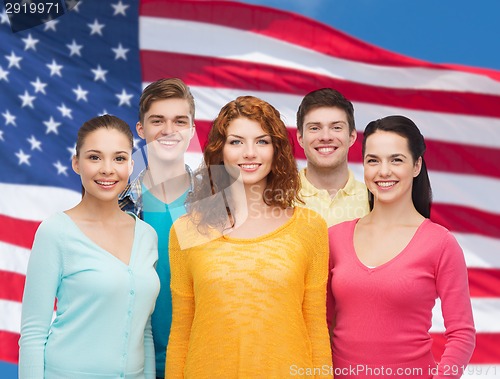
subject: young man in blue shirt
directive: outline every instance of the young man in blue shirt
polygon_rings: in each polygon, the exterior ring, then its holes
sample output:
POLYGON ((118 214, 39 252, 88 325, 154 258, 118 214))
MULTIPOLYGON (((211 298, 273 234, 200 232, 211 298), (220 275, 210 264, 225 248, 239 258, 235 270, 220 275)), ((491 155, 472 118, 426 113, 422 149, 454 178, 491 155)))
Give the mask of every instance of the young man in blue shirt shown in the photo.
POLYGON ((194 134, 194 122, 195 108, 194 99, 189 89, 182 80, 176 78, 160 79, 148 85, 142 93, 139 105, 139 121, 136 125, 137 134, 147 143, 147 167, 127 187, 119 196, 120 207, 124 210, 132 212, 148 223, 156 230, 158 237, 158 250, 159 258, 156 269, 160 280, 161 287, 152 318, 153 339, 155 347, 156 369, 156 378, 164 378, 166 351, 169 336, 172 314, 172 308, 170 288, 170 270, 168 249, 170 229, 175 220, 186 213, 184 202, 193 187, 193 175, 190 168, 185 163, 185 153, 194 134))

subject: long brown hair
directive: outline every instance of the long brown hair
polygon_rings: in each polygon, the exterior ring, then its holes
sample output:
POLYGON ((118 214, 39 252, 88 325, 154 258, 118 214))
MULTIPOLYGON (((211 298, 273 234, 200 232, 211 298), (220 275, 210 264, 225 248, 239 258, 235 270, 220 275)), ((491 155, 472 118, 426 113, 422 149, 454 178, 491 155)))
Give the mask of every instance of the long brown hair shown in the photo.
POLYGON ((204 149, 202 166, 198 171, 198 180, 195 189, 188 199, 188 211, 191 215, 195 215, 195 223, 199 225, 224 228, 229 215, 229 205, 232 199, 228 198, 223 190, 229 187, 234 181, 224 168, 223 163, 223 150, 227 137, 227 130, 231 122, 238 118, 244 118, 258 122, 264 131, 270 135, 274 151, 271 171, 268 175, 266 188, 263 194, 264 202, 270 206, 277 206, 283 209, 290 207, 297 203, 302 203, 298 196, 300 188, 300 181, 297 167, 287 129, 280 117, 280 113, 271 105, 265 101, 252 96, 241 96, 225 105, 220 111, 212 126, 204 149), (200 201, 215 195, 223 197, 227 209, 206 209, 206 202, 200 201))

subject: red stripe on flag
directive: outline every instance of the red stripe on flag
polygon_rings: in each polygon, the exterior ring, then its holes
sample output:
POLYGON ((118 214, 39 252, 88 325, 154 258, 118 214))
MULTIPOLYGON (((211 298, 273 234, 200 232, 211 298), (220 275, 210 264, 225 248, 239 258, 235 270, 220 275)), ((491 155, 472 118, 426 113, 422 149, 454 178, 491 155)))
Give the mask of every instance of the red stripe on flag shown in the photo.
POLYGON ((7 332, 7 331, 0 330, 0 361, 5 361, 10 363, 17 364, 18 362, 18 355, 19 349, 18 342, 20 335, 16 333, 7 332))
POLYGON ((435 222, 445 227, 451 231, 464 233, 475 234, 494 238, 498 238, 500 235, 500 214, 489 213, 464 206, 437 203, 433 203, 431 210, 431 219, 435 222))
POLYGON ((443 69, 449 69, 486 75, 500 81, 500 71, 457 65, 434 64, 392 52, 367 43, 326 25, 298 14, 260 6, 228 1, 211 1, 197 0, 193 1, 181 0, 170 0, 166 2, 155 0, 141 0, 139 14, 143 16, 170 18, 214 24, 261 34, 339 58, 379 65, 443 69), (304 38, 304 36, 314 36, 314 38, 304 38))
MULTIPOLYGON (((430 170, 451 173, 476 175, 496 178, 500 178, 500 171, 498 165, 500 161, 500 149, 489 148, 470 145, 466 145, 426 139, 426 143, 427 149, 425 155, 426 166, 430 170)), ((355 163, 362 163, 362 149, 363 133, 358 131, 358 136, 356 142, 349 150, 349 162, 355 163)))
POLYGON ((20 274, 6 271, 0 271, 0 299, 13 301, 18 302, 22 302, 25 280, 25 275, 20 274))
MULTIPOLYGON (((471 297, 487 297, 491 298, 496 297, 500 297, 500 269, 491 269, 469 268, 468 271, 469 285, 471 297)), ((489 252, 492 254, 498 254, 498 252, 489 252)))
POLYGON ((0 214, 0 225, 3 225, 0 229, 0 241, 30 249, 33 243, 35 233, 40 223, 39 221, 31 221, 18 219, 3 215, 0 214))
POLYGON ((495 117, 500 117, 500 107, 496 107, 500 100, 500 96, 472 93, 458 93, 451 91, 415 89, 402 89, 376 86, 353 82, 298 70, 266 64, 219 58, 168 52, 141 50, 141 60, 143 72, 143 81, 152 82, 166 75, 182 78, 189 85, 204 86, 216 88, 242 88, 249 90, 285 93, 302 96, 311 91, 319 88, 330 87, 337 89, 352 101, 391 106, 408 109, 423 110, 446 113, 495 117))
MULTIPOLYGON (((499 364, 498 347, 500 344, 500 333, 478 333, 476 336, 476 346, 471 359, 470 364, 485 364, 492 363, 499 364)), ((442 355, 446 341, 444 334, 432 334, 434 342, 432 351, 437 360, 442 355)), ((490 373, 494 375, 494 372, 490 373)))

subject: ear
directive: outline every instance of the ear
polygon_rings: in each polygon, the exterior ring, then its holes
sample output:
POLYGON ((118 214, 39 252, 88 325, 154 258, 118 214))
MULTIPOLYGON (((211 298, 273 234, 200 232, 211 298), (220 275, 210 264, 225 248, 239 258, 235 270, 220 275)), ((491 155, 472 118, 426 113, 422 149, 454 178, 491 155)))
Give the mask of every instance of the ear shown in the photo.
POLYGON ((133 171, 134 164, 134 160, 132 158, 130 161, 129 170, 129 174, 128 172, 129 177, 132 175, 133 171))
POLYGON ((349 141, 349 147, 353 146, 355 142, 357 139, 357 131, 355 129, 354 129, 351 134, 350 132, 349 141))
POLYGON ((414 172, 413 176, 416 177, 418 176, 421 170, 422 166, 422 157, 419 157, 415 163, 414 168, 414 172))
POLYGON ((76 155, 73 155, 72 160, 72 168, 75 173, 79 175, 80 175, 79 169, 79 165, 78 158, 76 155))
POLYGON ((298 128, 297 131, 297 140, 299 144, 302 148, 304 148, 303 141, 303 136, 301 132, 300 132, 298 128))
POLYGON ((196 132, 196 128, 195 130, 196 125, 193 123, 191 128, 190 129, 190 135, 189 139, 191 140, 194 136, 196 132))
POLYGON ((141 139, 145 139, 144 131, 144 127, 141 122, 137 122, 136 125, 136 129, 137 133, 141 139))

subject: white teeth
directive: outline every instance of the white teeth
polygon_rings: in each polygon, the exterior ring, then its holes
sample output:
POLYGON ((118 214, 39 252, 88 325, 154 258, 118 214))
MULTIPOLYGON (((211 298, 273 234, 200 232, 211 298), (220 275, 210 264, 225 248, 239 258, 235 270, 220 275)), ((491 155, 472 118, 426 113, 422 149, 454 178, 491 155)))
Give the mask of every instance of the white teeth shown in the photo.
POLYGON ((105 186, 110 186, 115 184, 116 183, 115 181, 111 182, 96 181, 97 184, 105 186))
POLYGON ((260 166, 257 164, 243 164, 239 166, 243 168, 244 169, 255 169, 260 166))
POLYGON ((395 182, 377 182, 377 185, 381 187, 390 187, 396 184, 395 182))
POLYGON ((318 148, 317 151, 321 153, 327 153, 332 152, 336 149, 333 147, 320 147, 322 148, 318 148))
POLYGON ((158 142, 163 145, 169 146, 173 146, 177 144, 179 142, 177 141, 169 140, 163 141, 165 140, 159 140, 158 142))

